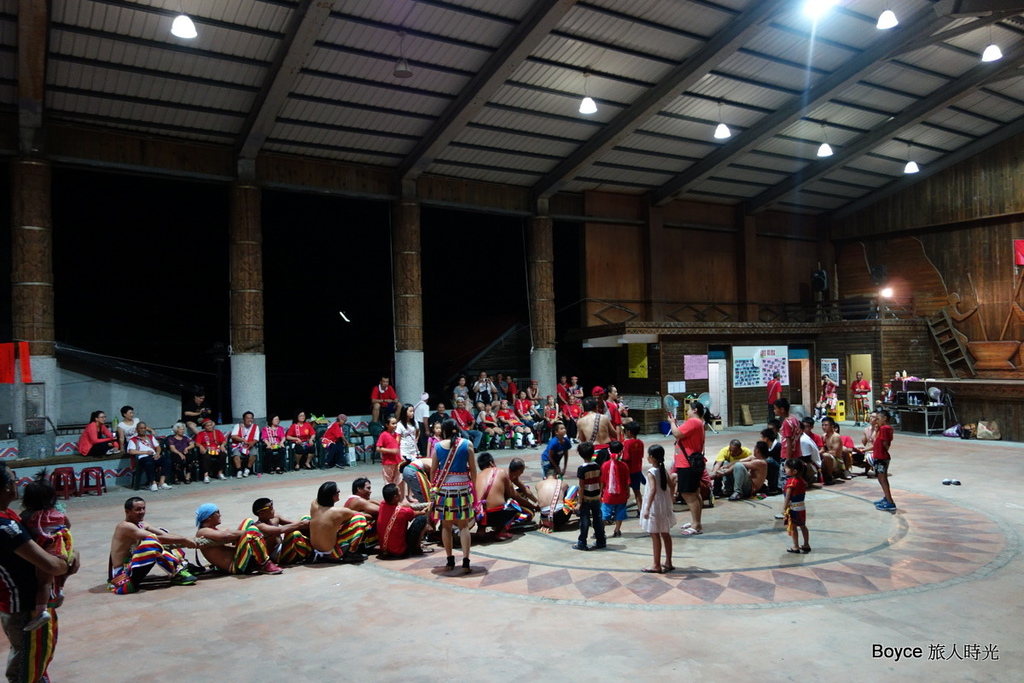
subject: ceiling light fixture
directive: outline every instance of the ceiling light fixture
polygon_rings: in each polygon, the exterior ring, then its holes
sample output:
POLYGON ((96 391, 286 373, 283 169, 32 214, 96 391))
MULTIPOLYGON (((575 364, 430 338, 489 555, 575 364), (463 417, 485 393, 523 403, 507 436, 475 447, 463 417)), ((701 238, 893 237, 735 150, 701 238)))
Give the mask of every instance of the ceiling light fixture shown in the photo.
POLYGON ((404 39, 406 35, 404 31, 399 31, 400 45, 400 57, 393 70, 393 77, 401 79, 404 79, 412 77, 413 73, 408 62, 404 56, 404 39))
POLYGON ((876 29, 885 30, 893 28, 899 24, 898 20, 894 12, 887 7, 880 15, 876 24, 876 29))
POLYGON ((904 174, 911 174, 918 173, 920 169, 917 163, 910 158, 911 143, 907 143, 907 162, 904 168, 904 174))
POLYGON ((994 43, 993 36, 993 29, 991 23, 989 27, 990 31, 990 44, 985 49, 982 55, 981 60, 984 62, 992 62, 1001 59, 1003 55, 999 47, 994 43))
POLYGON ((589 96, 588 89, 588 81, 590 74, 585 72, 583 75, 584 81, 584 96, 579 107, 579 113, 587 115, 595 114, 597 111, 596 103, 593 98, 589 96))
POLYGON ((833 7, 838 4, 838 0, 807 0, 803 7, 803 12, 808 16, 815 21, 823 16, 833 7))
POLYGON ((182 13, 173 20, 171 32, 174 36, 185 39, 192 39, 196 38, 198 34, 193 21, 186 15, 182 13))
POLYGON ((818 157, 829 157, 833 155, 833 151, 827 140, 826 124, 822 123, 822 142, 818 149, 817 154, 818 157))
POLYGON ((724 122, 722 114, 722 102, 718 101, 718 114, 719 122, 715 130, 714 135, 714 139, 728 139, 732 134, 729 128, 724 122))

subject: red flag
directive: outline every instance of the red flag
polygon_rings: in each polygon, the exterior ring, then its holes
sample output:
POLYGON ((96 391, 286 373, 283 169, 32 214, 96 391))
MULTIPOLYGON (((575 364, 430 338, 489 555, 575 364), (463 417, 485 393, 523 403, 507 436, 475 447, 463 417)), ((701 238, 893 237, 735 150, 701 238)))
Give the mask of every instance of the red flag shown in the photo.
POLYGON ((32 382, 32 375, 30 361, 30 355, 29 342, 21 341, 23 342, 18 342, 18 353, 21 363, 21 382, 24 383, 32 382))
POLYGON ((1014 245, 1015 265, 1020 266, 1024 265, 1024 240, 1014 240, 1014 245))
POLYGON ((2 343, 0 346, 0 383, 7 384, 13 384, 15 376, 15 344, 11 343, 2 343))

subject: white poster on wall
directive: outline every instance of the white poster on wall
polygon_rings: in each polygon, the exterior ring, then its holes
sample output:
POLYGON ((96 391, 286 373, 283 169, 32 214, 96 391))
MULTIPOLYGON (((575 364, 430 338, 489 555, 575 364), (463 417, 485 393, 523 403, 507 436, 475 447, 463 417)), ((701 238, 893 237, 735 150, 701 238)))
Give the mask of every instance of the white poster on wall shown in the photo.
POLYGON ((785 386, 789 385, 788 368, 788 346, 733 346, 732 350, 733 364, 733 387, 740 388, 766 386, 776 372, 780 373, 781 383, 785 386))

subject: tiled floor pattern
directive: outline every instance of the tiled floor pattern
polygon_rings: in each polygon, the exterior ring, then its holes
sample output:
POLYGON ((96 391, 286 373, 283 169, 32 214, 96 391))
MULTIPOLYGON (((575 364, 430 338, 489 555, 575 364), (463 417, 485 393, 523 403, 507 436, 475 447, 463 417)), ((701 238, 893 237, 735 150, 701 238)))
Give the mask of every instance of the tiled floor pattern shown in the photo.
MULTIPOLYGON (((998 558, 1006 543, 999 526, 981 514, 928 496, 893 491, 900 508, 896 514, 876 511, 870 503, 880 497, 876 482, 858 478, 846 484, 809 493, 808 501, 812 554, 791 555, 783 526, 772 517, 781 505, 781 498, 736 503, 719 501, 714 509, 704 510, 705 535, 686 538, 674 533, 674 573, 644 574, 638 570, 651 562, 651 543, 633 518, 624 523, 622 538, 608 540, 608 549, 584 553, 570 548, 577 535, 575 528, 549 535, 533 531, 507 542, 473 546, 473 573, 467 576, 448 575, 438 566, 445 564, 442 549, 423 558, 380 563, 376 566, 422 580, 474 589, 557 600, 674 607, 721 605, 760 605, 876 595, 940 583, 972 573, 998 558)), ((679 523, 690 519, 687 512, 676 512, 679 523)))

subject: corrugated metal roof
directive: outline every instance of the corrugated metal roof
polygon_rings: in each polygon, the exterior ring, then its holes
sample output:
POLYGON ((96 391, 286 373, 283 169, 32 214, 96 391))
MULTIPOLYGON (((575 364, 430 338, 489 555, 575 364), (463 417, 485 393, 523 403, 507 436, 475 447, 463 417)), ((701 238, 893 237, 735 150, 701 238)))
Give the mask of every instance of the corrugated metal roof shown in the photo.
MULTIPOLYGON (((53 0, 49 27, 45 109, 48 118, 238 147, 255 106, 271 107, 277 121, 264 130, 267 151, 401 169, 417 165, 429 173, 527 187, 554 187, 573 192, 596 188, 733 203, 752 200, 796 210, 828 211, 902 176, 908 140, 919 164, 930 164, 1024 116, 1024 77, 1013 70, 987 84, 972 81, 981 51, 994 38, 1007 56, 987 69, 1005 69, 1024 43, 1022 23, 984 26, 986 19, 959 19, 909 34, 876 30, 873 21, 890 0, 862 0, 844 4, 814 25, 787 2, 729 52, 705 55, 710 39, 743 21, 744 12, 765 7, 757 0, 581 0, 557 19, 554 29, 525 34, 530 56, 511 65, 498 63, 501 51, 533 13, 561 11, 560 3, 525 0, 336 0, 314 35, 296 36, 301 48, 290 47, 287 37, 299 0, 187 0, 200 36, 189 42, 168 34, 179 0, 53 0), (864 51, 883 40, 917 47, 847 82, 833 84, 837 70, 865 59, 864 51), (429 158, 413 159, 423 140, 458 119, 457 106, 473 106, 466 122, 447 129, 444 148, 429 158), (286 49, 304 50, 297 73, 277 73, 273 65, 286 49), (258 95, 274 77, 287 85, 287 95, 267 102, 258 95), (401 51, 412 66, 413 78, 398 79, 392 73, 401 51), (577 112, 584 90, 598 102, 598 112, 588 117, 577 112), (826 137, 837 153, 833 161, 816 158, 817 145, 826 137), (951 101, 915 117, 903 115, 931 99, 951 101), (460 99, 478 74, 487 96, 460 99), (575 177, 547 177, 566 159, 578 170, 575 177), (720 120, 730 125, 734 137, 720 142, 711 136, 720 120), (668 94, 651 110, 650 93, 669 78, 668 94), (801 108, 809 89, 829 86, 827 96, 801 108), (609 141, 599 138, 609 125, 622 132, 609 141), (874 144, 864 144, 865 134, 885 130, 874 144), (929 45, 924 38, 940 29, 938 43, 929 45), (709 60, 689 69, 696 54, 709 60)), ((17 0, 0 0, 0 106, 16 109, 17 0)), ((897 9, 905 31, 915 12, 934 17, 928 0, 900 0, 897 9)))

